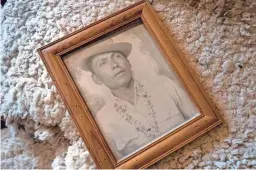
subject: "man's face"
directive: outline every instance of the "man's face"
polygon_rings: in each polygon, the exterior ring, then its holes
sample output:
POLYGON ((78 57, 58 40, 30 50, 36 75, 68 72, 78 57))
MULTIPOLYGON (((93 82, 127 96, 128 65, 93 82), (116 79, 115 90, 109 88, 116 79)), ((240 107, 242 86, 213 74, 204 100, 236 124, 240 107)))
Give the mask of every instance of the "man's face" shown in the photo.
POLYGON ((129 62, 123 54, 119 52, 110 52, 106 53, 100 54, 92 58, 91 63, 91 68, 93 73, 95 77, 93 77, 99 80, 98 84, 102 83, 111 89, 114 89, 122 87, 126 85, 131 81, 132 77, 132 75, 131 66, 129 62))

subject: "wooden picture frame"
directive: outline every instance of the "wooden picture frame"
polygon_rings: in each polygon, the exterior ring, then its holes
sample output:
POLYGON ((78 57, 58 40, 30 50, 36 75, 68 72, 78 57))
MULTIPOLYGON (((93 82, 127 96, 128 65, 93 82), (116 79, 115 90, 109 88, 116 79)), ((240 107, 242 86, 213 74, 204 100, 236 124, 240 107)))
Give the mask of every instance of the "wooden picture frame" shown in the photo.
POLYGON ((49 44, 39 49, 37 49, 65 104, 75 123, 79 132, 96 164, 97 168, 109 168, 107 169, 120 168, 131 169, 145 168, 156 162, 200 136, 221 123, 222 121, 217 109, 210 99, 204 91, 199 81, 182 56, 171 39, 167 31, 149 3, 144 1, 141 1, 94 23, 87 26, 75 32, 49 44), (63 61, 62 56, 73 50, 74 50, 118 29, 135 21, 140 19, 161 50, 169 64, 173 68, 176 73, 200 112, 200 115, 189 121, 163 137, 157 140, 135 153, 120 161, 116 159, 103 136, 91 114, 86 102, 82 97, 77 87, 63 61))

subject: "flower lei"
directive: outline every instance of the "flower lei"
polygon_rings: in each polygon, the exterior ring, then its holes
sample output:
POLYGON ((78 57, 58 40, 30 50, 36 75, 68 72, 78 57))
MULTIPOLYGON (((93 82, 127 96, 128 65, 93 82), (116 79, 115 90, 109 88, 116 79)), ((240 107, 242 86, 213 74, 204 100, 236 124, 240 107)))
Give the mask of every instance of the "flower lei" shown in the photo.
POLYGON ((156 120, 156 114, 152 105, 150 97, 151 97, 144 89, 144 85, 138 83, 138 86, 135 87, 136 97, 139 98, 139 97, 142 98, 149 107, 149 112, 148 114, 151 119, 149 123, 151 125, 150 127, 146 127, 143 123, 138 120, 135 119, 132 115, 132 113, 128 112, 126 104, 118 104, 118 100, 114 103, 114 107, 119 114, 121 115, 122 119, 129 123, 130 124, 135 126, 136 130, 141 132, 145 134, 147 136, 152 136, 156 137, 160 135, 159 128, 158 124, 156 120))

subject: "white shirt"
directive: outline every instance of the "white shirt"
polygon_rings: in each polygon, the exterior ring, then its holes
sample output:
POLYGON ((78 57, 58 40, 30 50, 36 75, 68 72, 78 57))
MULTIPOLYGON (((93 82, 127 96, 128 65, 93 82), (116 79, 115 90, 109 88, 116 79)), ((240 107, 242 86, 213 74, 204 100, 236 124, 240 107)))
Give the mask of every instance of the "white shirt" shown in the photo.
POLYGON ((96 121, 102 133, 117 159, 128 155, 145 145, 148 144, 165 133, 176 127, 199 113, 199 112, 186 94, 175 82, 168 78, 163 76, 158 76, 155 78, 150 77, 152 80, 134 79, 135 103, 134 105, 113 95, 111 95, 103 107, 96 115, 96 121))

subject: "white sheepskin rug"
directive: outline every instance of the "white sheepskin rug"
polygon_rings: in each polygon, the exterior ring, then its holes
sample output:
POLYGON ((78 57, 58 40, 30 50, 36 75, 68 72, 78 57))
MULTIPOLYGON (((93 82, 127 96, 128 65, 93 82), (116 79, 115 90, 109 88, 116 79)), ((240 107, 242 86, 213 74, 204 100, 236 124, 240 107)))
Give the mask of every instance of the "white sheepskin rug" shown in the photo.
MULTIPOLYGON (((84 169, 95 168, 92 158, 83 143, 63 103, 36 50, 40 47, 136 2, 131 0, 9 0, 1 9, 1 74, 0 113, 6 120, 8 128, 1 130, 1 168, 10 169, 18 168, 35 169, 39 168, 68 169, 84 169)), ((152 166, 152 168, 202 168, 206 169, 213 168, 256 168, 256 58, 256 0, 158 0, 151 3, 182 50, 186 55, 187 60, 193 68, 204 86, 205 91, 209 94, 223 116, 225 123, 162 160, 152 166)))

